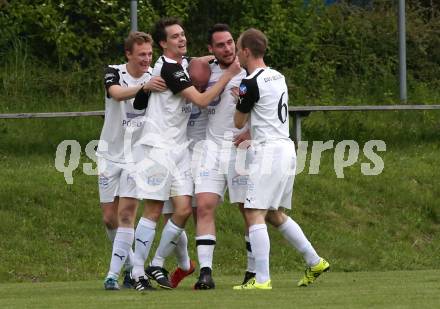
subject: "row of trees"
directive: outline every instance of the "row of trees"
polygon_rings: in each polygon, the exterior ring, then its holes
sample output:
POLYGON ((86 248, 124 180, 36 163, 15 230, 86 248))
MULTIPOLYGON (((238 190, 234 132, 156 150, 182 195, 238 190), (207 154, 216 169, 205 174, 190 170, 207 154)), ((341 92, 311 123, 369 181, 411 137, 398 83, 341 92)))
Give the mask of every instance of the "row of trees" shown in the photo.
MULTIPOLYGON (((354 5, 348 1, 339 1, 331 5, 325 5, 325 1, 319 0, 299 1, 284 0, 138 0, 138 22, 140 30, 148 31, 159 16, 179 16, 184 22, 188 35, 190 53, 196 55, 206 53, 206 28, 217 22, 229 23, 235 36, 248 27, 256 27, 264 31, 269 37, 270 45, 267 62, 283 71, 289 77, 291 86, 299 93, 306 91, 310 97, 313 93, 332 92, 335 86, 356 83, 358 88, 367 83, 373 86, 394 79, 397 72, 397 14, 396 1, 351 1, 360 5, 354 5)), ((0 5, 0 53, 6 55, 18 41, 26 44, 32 56, 45 63, 65 70, 73 66, 80 67, 101 66, 105 63, 121 61, 122 41, 130 27, 129 13, 131 1, 123 0, 29 0, 11 1, 1 0, 0 5)), ((440 53, 440 26, 439 9, 429 1, 421 0, 408 3, 407 12, 408 66, 409 78, 432 85, 439 85, 440 53)))

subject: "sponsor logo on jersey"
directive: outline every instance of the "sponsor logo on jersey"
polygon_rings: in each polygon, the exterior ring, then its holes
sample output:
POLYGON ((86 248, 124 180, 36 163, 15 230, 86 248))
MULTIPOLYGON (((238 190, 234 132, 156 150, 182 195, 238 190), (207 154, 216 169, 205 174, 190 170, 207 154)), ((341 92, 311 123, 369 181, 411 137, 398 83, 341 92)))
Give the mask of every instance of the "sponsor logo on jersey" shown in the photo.
POLYGON ((126 119, 122 120, 122 126, 124 127, 139 128, 143 126, 145 122, 144 120, 124 120, 126 119))
POLYGON ((249 177, 248 175, 239 175, 232 178, 232 185, 239 186, 246 186, 248 185, 248 181, 249 177))
POLYGON ((192 106, 190 105, 185 105, 187 106, 183 106, 181 109, 181 112, 185 114, 193 112, 192 111, 192 106))

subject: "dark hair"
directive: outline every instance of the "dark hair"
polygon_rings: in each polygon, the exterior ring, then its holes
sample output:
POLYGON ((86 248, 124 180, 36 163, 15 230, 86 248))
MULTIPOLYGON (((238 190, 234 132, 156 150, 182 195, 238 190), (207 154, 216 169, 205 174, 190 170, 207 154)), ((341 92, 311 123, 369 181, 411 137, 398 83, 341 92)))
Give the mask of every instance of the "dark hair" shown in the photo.
POLYGON ((130 32, 128 36, 124 41, 124 49, 127 51, 131 52, 133 51, 133 47, 135 43, 138 44, 148 43, 152 44, 153 42, 151 35, 148 34, 144 32, 134 31, 135 32, 130 32))
POLYGON ((254 28, 250 28, 241 34, 238 40, 240 45, 241 45, 241 49, 248 48, 251 52, 254 57, 264 57, 268 44, 268 40, 265 34, 259 30, 254 28))
POLYGON ((226 24, 221 23, 217 23, 208 30, 208 34, 207 39, 208 44, 211 45, 212 43, 213 34, 217 32, 231 32, 229 26, 226 24))
POLYGON ((182 22, 178 18, 174 17, 164 17, 159 20, 155 23, 154 28, 152 32, 152 34, 154 41, 159 47, 161 50, 162 48, 160 44, 161 41, 166 41, 167 37, 167 34, 165 28, 169 26, 175 25, 179 25, 183 28, 182 22))

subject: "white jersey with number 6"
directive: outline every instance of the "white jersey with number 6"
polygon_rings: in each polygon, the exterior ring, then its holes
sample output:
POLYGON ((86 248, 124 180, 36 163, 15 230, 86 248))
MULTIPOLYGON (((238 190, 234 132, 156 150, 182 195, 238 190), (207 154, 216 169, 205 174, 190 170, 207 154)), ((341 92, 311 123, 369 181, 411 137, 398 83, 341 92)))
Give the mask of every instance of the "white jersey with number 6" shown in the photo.
POLYGON ((251 136, 254 141, 261 142, 284 139, 289 139, 288 95, 287 87, 284 76, 276 70, 269 68, 257 68, 254 72, 242 80, 239 90, 240 97, 236 108, 241 112, 246 113, 250 112, 251 136))

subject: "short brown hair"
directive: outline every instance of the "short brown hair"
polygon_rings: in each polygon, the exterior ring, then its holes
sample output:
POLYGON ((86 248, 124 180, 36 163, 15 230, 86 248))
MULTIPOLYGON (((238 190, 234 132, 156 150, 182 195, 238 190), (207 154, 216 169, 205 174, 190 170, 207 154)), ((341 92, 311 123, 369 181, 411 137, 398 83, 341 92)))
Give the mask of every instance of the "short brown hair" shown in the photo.
POLYGON ((183 30, 183 25, 179 18, 173 17, 164 17, 160 19, 155 23, 152 33, 154 41, 157 45, 162 51, 162 48, 160 44, 161 41, 166 41, 167 39, 166 27, 167 27, 175 25, 179 25, 183 30))
POLYGON ((259 30, 254 28, 250 28, 241 34, 238 40, 240 45, 242 49, 247 48, 249 49, 254 57, 264 57, 268 44, 268 40, 265 34, 259 30))
POLYGON ((132 52, 134 44, 138 44, 149 43, 152 45, 153 41, 151 35, 148 34, 144 32, 134 31, 135 32, 130 32, 127 38, 125 39, 124 44, 124 49, 127 51, 132 52))

